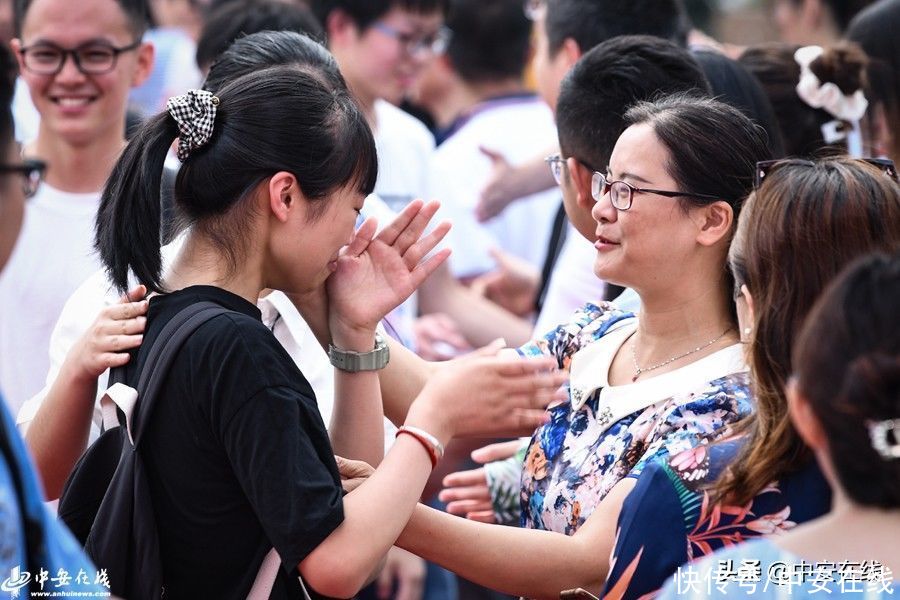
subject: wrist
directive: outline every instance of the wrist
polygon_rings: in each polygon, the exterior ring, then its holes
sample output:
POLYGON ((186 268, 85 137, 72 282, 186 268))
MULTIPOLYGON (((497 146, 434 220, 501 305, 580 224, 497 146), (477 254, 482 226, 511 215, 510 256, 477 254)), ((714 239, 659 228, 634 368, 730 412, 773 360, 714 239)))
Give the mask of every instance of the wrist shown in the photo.
POLYGON ((454 434, 452 427, 448 422, 444 412, 435 404, 436 400, 424 390, 410 408, 404 425, 420 429, 428 432, 432 435, 444 446, 451 440, 454 434))

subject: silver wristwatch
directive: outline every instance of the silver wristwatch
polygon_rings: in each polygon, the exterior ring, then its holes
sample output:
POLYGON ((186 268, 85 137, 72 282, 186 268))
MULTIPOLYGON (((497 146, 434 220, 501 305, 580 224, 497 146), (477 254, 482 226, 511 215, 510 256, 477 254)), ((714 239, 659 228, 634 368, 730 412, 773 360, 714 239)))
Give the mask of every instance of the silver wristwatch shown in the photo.
POLYGON ((353 372, 379 370, 385 367, 389 361, 389 348, 380 333, 375 333, 375 346, 373 350, 368 352, 358 352, 339 349, 329 343, 328 354, 331 364, 338 369, 348 372, 353 372))

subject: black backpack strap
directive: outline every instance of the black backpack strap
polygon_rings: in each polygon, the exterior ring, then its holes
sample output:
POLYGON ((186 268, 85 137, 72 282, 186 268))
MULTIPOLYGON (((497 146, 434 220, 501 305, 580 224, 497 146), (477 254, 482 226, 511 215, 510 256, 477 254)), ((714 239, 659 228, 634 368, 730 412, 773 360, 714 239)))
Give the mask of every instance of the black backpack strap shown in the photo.
POLYGON ((163 328, 150 348, 139 377, 137 388, 139 403, 139 417, 135 417, 132 435, 135 447, 139 444, 144 427, 153 410, 160 389, 174 358, 186 340, 202 325, 216 316, 233 312, 215 303, 205 301, 193 304, 176 314, 163 328))

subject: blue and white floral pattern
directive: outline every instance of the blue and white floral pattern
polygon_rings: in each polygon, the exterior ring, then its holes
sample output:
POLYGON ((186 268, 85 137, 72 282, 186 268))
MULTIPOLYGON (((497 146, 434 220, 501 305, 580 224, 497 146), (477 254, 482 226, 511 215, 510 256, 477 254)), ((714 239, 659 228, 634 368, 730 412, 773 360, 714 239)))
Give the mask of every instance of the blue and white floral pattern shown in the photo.
MULTIPOLYGON (((748 415, 752 409, 748 374, 744 371, 723 376, 692 390, 678 390, 672 396, 626 416, 609 426, 597 415, 600 390, 595 390, 578 410, 569 401, 550 409, 550 421, 536 431, 526 452, 520 499, 522 526, 555 531, 570 535, 576 531, 611 489, 626 476, 637 477, 649 461, 689 449, 702 442, 716 439, 729 431, 727 426, 748 415)), ((605 303, 600 305, 587 304, 569 324, 561 326, 548 335, 519 349, 522 356, 549 355, 556 357, 560 368, 568 370, 573 355, 582 348, 600 339, 616 325, 634 316, 605 303)))

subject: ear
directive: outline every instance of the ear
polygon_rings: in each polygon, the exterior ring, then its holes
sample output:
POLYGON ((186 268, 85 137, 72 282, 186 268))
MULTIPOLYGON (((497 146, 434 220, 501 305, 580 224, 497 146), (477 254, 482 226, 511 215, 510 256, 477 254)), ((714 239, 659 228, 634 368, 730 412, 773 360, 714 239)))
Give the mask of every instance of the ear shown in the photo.
POLYGON ((799 435, 808 446, 815 451, 827 450, 827 438, 807 399, 801 393, 794 378, 790 378, 786 387, 786 394, 789 414, 792 422, 799 435))
POLYGON ((566 38, 563 42, 562 46, 559 51, 559 55, 563 56, 569 69, 571 69, 581 57, 583 53, 578 43, 572 38, 566 38))
POLYGON ((293 212, 301 210, 300 193, 296 179, 293 174, 284 171, 280 171, 271 177, 264 190, 267 194, 269 208, 274 217, 281 222, 286 222, 293 212))
POLYGON ((723 239, 727 239, 732 232, 732 228, 734 221, 734 213, 732 208, 727 202, 718 201, 711 204, 693 209, 699 211, 696 221, 699 227, 697 242, 704 246, 713 246, 723 239))
POLYGON ((149 76, 153 68, 155 57, 155 46, 150 42, 143 42, 137 49, 137 58, 136 67, 131 80, 131 86, 136 87, 144 83, 149 76))
POLYGON ((13 53, 18 64, 19 74, 27 72, 24 67, 23 58, 21 53, 22 43, 19 38, 14 38, 10 40, 10 47, 13 53))
POLYGON ((349 14, 341 9, 334 9, 328 16, 326 20, 326 31, 329 47, 340 47, 346 45, 346 43, 359 35, 359 29, 357 24, 349 14))
POLYGON ((749 319, 752 323, 755 318, 754 300, 746 285, 747 284, 742 284, 740 290, 741 294, 743 297, 747 306, 749 319))
POLYGON ((587 168, 579 161, 573 157, 566 158, 567 173, 576 192, 576 202, 580 208, 589 211, 592 209, 595 202, 592 196, 591 191, 593 172, 587 168))

